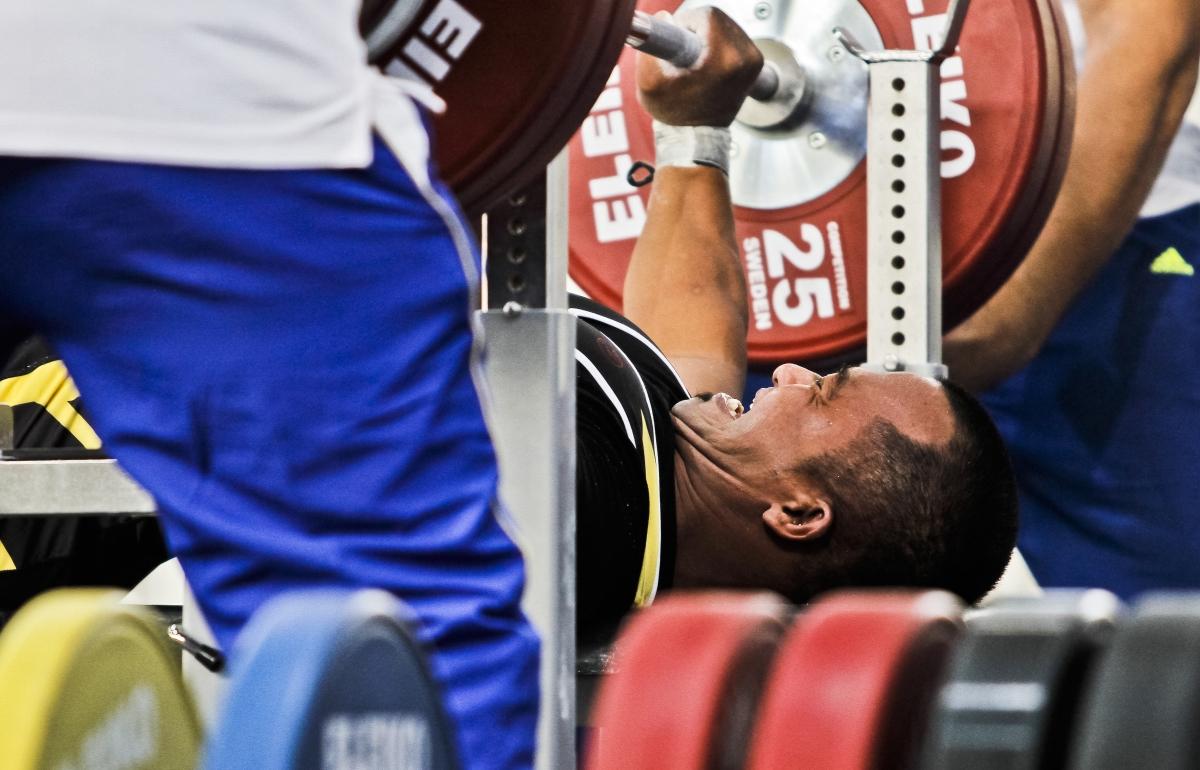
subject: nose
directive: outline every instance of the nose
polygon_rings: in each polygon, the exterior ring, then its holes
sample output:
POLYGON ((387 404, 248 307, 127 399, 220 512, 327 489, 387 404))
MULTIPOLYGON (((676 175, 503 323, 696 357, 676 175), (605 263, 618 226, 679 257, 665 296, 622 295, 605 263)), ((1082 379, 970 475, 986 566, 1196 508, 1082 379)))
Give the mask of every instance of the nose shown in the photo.
POLYGON ((773 372, 772 381, 775 386, 790 385, 812 385, 818 376, 810 370, 794 364, 785 364, 780 366, 773 372))

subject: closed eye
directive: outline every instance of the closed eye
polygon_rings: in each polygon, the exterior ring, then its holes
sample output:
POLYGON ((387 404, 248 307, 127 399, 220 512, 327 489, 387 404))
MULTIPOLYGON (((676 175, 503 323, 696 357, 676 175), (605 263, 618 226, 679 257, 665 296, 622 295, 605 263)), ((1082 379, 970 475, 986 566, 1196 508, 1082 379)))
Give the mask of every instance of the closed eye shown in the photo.
POLYGON ((823 387, 826 378, 818 376, 812 381, 810 387, 810 404, 826 403, 828 399, 826 395, 823 391, 823 387))
POLYGON ((830 401, 834 399, 845 385, 851 380, 852 374, 854 367, 847 363, 841 366, 836 374, 836 379, 826 395, 826 400, 830 401))
POLYGON ((834 400, 845 385, 850 381, 853 368, 850 364, 844 364, 835 375, 824 377, 819 376, 812 382, 812 398, 811 403, 828 403, 834 400), (830 377, 833 377, 832 383, 827 386, 830 381, 830 377))

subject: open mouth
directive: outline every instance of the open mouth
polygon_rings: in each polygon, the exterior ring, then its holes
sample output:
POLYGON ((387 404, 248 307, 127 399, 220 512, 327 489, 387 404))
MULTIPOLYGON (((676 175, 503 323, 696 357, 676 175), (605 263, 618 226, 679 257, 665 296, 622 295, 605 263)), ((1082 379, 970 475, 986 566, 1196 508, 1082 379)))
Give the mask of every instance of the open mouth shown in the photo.
POLYGON ((738 399, 723 393, 718 393, 713 396, 713 401, 728 413, 731 419, 736 419, 742 415, 745 410, 742 404, 738 399))

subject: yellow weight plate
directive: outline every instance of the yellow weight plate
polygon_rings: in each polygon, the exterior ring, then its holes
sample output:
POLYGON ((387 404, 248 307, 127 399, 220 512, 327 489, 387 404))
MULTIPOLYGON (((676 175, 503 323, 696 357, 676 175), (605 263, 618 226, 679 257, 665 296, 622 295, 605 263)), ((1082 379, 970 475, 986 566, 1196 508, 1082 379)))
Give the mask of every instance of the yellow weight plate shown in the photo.
POLYGON ((167 645, 165 636, 146 613, 119 604, 121 593, 102 590, 67 590, 48 593, 32 601, 16 615, 0 637, 0 738, 4 770, 73 770, 96 767, 118 767, 124 770, 191 770, 195 767, 201 739, 199 723, 181 680, 179 660, 167 645))

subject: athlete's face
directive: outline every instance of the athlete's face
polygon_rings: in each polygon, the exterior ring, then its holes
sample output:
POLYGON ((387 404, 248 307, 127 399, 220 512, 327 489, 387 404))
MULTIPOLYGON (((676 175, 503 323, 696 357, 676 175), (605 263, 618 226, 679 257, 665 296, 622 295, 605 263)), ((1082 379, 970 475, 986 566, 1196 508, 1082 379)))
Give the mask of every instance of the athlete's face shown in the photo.
POLYGON ((675 406, 671 413, 676 430, 678 548, 675 577, 677 586, 742 586, 787 585, 795 566, 795 552, 780 543, 816 542, 831 533, 839 513, 829 483, 838 483, 841 492, 853 491, 856 479, 808 479, 801 472, 807 461, 847 448, 876 420, 886 420, 915 441, 939 445, 952 439, 955 425, 948 399, 939 382, 910 374, 883 374, 850 368, 825 377, 792 364, 776 369, 771 387, 759 391, 746 411, 732 398, 722 394, 691 399, 675 406))
POLYGON ((790 479, 805 461, 847 447, 863 430, 879 418, 891 422, 900 432, 921 443, 940 444, 952 438, 955 422, 942 386, 937 381, 908 373, 884 374, 851 367, 825 377, 790 363, 774 370, 772 387, 759 390, 748 408, 743 410, 736 400, 724 394, 698 397, 678 404, 672 411, 682 451, 690 451, 719 471, 756 487, 760 493, 790 479))

